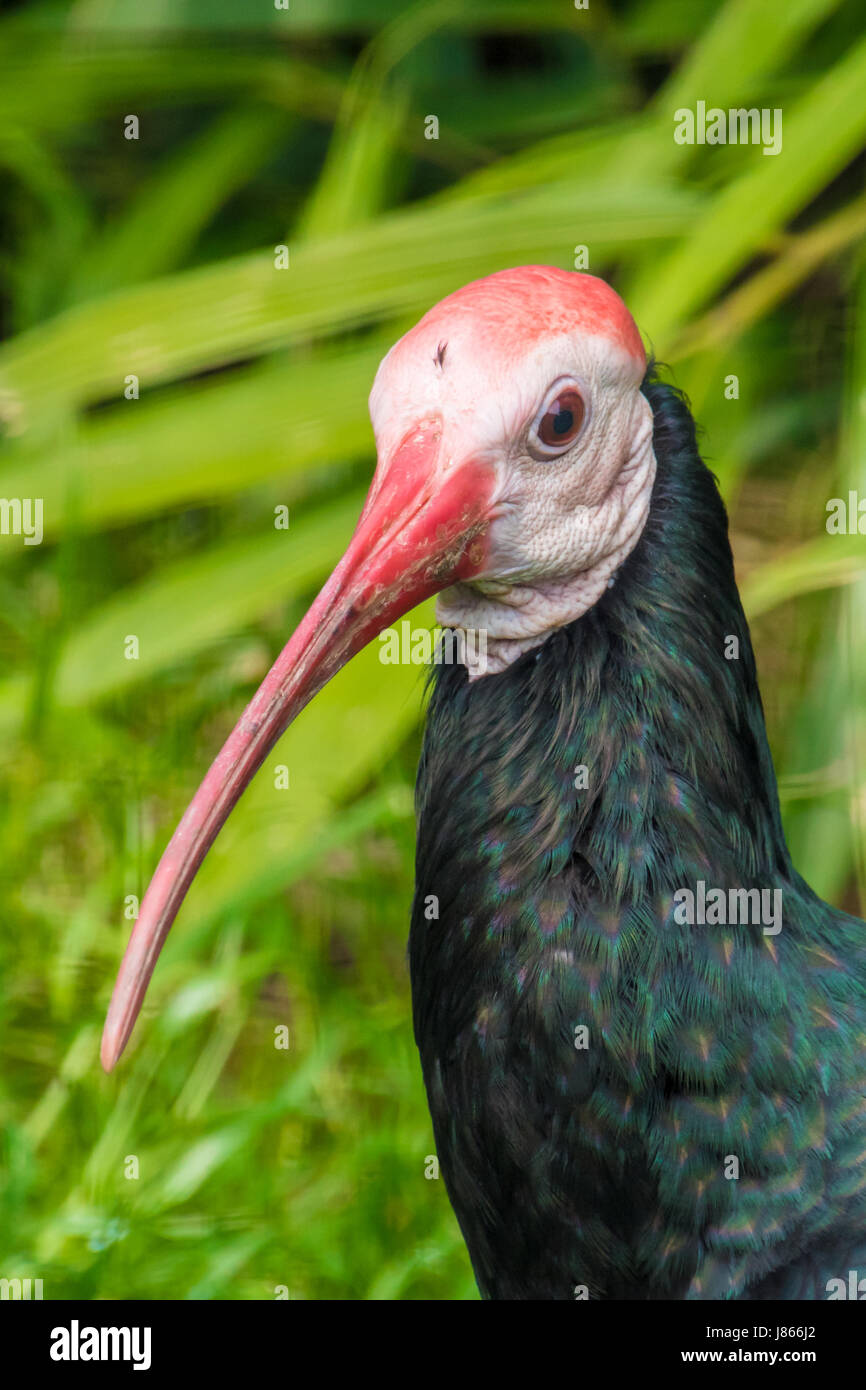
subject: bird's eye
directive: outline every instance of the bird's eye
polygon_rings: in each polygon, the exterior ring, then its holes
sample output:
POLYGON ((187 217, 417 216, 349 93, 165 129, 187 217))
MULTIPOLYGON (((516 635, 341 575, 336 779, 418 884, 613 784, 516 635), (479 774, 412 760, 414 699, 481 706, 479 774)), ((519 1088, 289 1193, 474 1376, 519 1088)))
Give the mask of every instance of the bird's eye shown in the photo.
POLYGON ((586 408, 584 399, 578 387, 571 383, 560 383, 549 392, 530 429, 529 442, 531 450, 542 458, 555 457, 562 453, 574 442, 581 430, 586 416, 586 408))

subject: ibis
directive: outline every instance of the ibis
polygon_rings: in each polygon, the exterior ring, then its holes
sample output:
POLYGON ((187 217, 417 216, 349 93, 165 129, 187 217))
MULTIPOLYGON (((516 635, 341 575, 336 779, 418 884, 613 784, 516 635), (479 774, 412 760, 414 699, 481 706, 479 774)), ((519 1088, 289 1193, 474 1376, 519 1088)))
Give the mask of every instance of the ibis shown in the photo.
POLYGON ((823 1299, 866 1271, 866 926, 821 900, 795 871, 786 845, 748 628, 736 586, 724 504, 699 451, 686 400, 655 371, 627 306, 602 279, 538 265, 495 272, 442 299, 385 355, 369 396, 379 463, 349 548, 244 712, 181 820, 156 869, 118 975, 103 1037, 102 1064, 110 1071, 127 1043, 165 936, 215 836, 275 741, 330 678, 375 636, 433 594, 442 629, 483 638, 456 648, 485 656, 433 667, 418 778, 416 880, 408 946, 414 1026, 441 1170, 485 1299, 823 1299))

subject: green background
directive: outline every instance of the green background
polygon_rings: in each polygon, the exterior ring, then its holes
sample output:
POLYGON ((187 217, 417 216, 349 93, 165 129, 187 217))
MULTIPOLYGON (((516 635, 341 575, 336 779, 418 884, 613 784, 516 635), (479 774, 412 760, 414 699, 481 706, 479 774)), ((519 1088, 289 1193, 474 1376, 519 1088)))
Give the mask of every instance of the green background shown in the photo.
POLYGON ((81 0, 19 7, 0 18, 0 497, 43 497, 46 532, 41 548, 0 535, 0 1277, 42 1277, 45 1297, 263 1299, 283 1285, 293 1298, 473 1298, 476 1288, 442 1182, 424 1177, 433 1142, 410 1025, 405 946, 413 860, 412 788, 423 698, 423 671, 379 665, 375 644, 332 682, 269 759, 207 861, 167 945, 128 1055, 109 1079, 98 1068, 100 1026, 129 929, 124 899, 142 894, 169 833, 229 728, 348 541, 374 462, 365 398, 382 352, 429 304, 479 274, 531 261, 572 268, 577 245, 625 297, 653 350, 688 394, 729 507, 740 583, 754 633, 787 830, 799 869, 830 900, 861 912, 866 884, 866 537, 826 534, 826 502, 866 484, 866 281, 862 269, 866 49, 860 0, 655 0, 574 8, 569 0, 402 4, 392 0, 186 0, 81 0), (674 111, 696 104, 782 108, 783 151, 675 144, 674 111), (291 268, 274 270, 274 246, 287 243, 291 268), (274 765, 289 766, 290 790, 274 787, 274 765), (277 505, 291 508, 288 532, 273 527, 277 505), (128 374, 140 377, 140 399, 123 398, 128 374), (123 138, 127 115, 139 116, 139 140, 123 138), (139 660, 124 659, 126 636, 139 637, 139 660), (439 117, 439 140, 425 139, 426 116, 439 117), (290 1029, 290 1049, 273 1046, 279 1025, 290 1029))

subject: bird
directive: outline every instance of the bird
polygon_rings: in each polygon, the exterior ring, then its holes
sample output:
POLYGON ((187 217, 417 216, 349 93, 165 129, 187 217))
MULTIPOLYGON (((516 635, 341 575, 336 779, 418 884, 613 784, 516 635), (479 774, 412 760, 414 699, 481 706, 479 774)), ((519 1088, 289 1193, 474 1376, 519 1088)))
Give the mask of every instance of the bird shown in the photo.
POLYGON ((482 1298, 494 1300, 822 1300, 866 1274, 866 934, 864 922, 822 901, 796 872, 786 844, 750 636, 737 588, 726 512, 716 479, 702 459, 688 402, 647 353, 634 318, 612 286, 590 274, 534 265, 501 270, 464 286, 434 305, 382 359, 369 398, 378 465, 349 548, 247 707, 186 811, 153 876, 119 972, 103 1034, 102 1063, 110 1071, 127 1043, 165 936, 214 837, 275 741, 333 674, 389 625, 434 594, 442 632, 477 638, 469 657, 432 665, 416 792, 417 852, 408 950, 414 1029, 440 1166, 482 1298))

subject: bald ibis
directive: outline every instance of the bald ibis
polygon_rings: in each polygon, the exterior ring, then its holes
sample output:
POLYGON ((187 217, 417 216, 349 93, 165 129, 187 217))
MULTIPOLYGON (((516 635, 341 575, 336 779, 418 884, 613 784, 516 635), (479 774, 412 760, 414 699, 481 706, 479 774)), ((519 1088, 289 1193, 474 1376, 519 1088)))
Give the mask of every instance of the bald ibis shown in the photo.
POLYGON ((442 1169, 483 1296, 498 1299, 820 1299, 866 1261, 866 937, 863 923, 823 903, 795 872, 786 847, 748 630, 736 587, 723 502, 697 450, 694 424, 682 396, 656 378, 626 305, 601 279, 534 265, 489 275, 442 300, 388 352, 369 397, 379 464, 349 549, 249 704, 190 804, 156 870, 117 977, 101 1054, 109 1071, 126 1045, 163 941, 208 847, 271 746, 317 691, 369 640, 426 597, 437 593, 442 627, 486 636, 486 665, 441 664, 434 673, 417 788, 417 868, 409 947, 415 1031, 442 1169))

